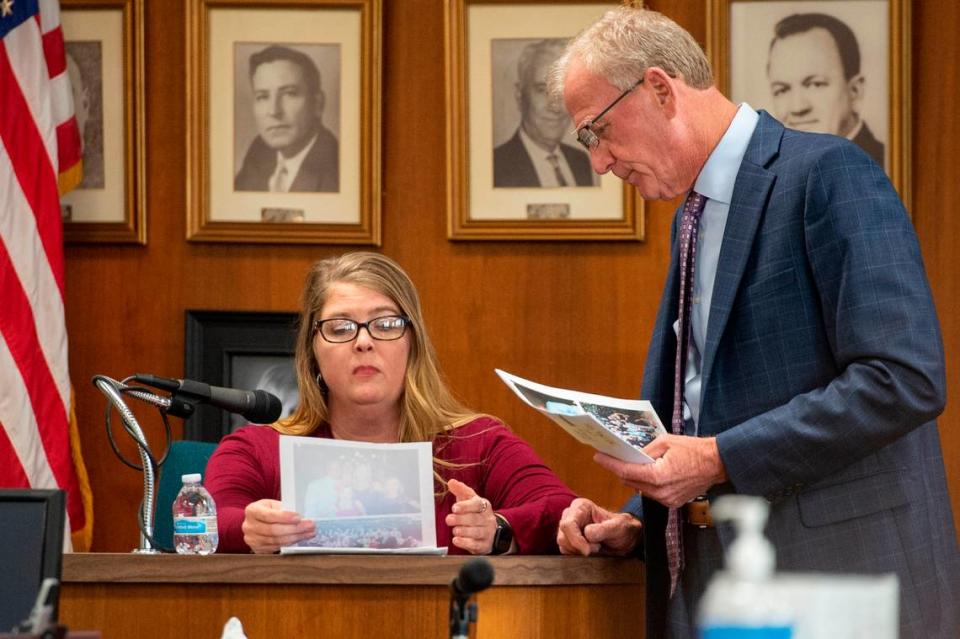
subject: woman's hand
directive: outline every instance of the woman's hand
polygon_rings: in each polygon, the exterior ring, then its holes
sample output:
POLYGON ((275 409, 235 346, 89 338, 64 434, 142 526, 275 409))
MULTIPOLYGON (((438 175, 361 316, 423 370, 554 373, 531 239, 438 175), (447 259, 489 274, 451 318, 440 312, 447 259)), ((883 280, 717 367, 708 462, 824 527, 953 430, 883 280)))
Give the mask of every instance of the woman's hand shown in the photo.
POLYGON ((248 505, 245 509, 245 516, 242 526, 245 543, 256 553, 275 553, 282 547, 313 537, 315 533, 315 525, 312 520, 304 519, 295 512, 283 510, 280 500, 262 499, 248 505))
POLYGON ((481 497, 468 485, 455 479, 449 479, 447 487, 454 495, 457 501, 452 507, 452 512, 446 516, 445 523, 452 528, 452 544, 473 554, 489 554, 492 549, 497 523, 490 501, 481 497))

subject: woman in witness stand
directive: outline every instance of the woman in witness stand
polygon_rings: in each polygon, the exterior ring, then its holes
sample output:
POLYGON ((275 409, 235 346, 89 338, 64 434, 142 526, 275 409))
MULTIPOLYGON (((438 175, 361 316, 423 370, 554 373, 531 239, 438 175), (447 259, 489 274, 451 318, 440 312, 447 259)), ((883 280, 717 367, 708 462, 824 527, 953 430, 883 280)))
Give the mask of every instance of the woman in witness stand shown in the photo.
POLYGON ((395 262, 379 254, 360 252, 323 260, 313 265, 305 283, 296 352, 300 404, 294 414, 272 425, 247 426, 224 438, 208 464, 205 484, 218 504, 219 552, 272 552, 315 535, 314 521, 282 508, 280 501, 279 434, 373 442, 433 442, 437 543, 454 553, 495 554, 510 552, 537 554, 556 552, 556 530, 561 513, 575 496, 541 461, 530 447, 495 418, 467 410, 455 400, 441 379, 434 351, 425 328, 418 295, 408 276, 395 262))

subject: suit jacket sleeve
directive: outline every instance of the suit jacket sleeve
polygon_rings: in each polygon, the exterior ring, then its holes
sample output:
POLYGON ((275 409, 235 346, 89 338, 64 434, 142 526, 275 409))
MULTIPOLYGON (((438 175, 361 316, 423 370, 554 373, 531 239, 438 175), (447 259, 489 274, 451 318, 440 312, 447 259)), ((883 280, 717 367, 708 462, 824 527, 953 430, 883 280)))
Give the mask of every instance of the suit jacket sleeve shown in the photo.
MULTIPOLYGON (((773 192, 766 216, 772 216, 779 198, 802 197, 802 237, 771 275, 739 291, 735 312, 740 322, 763 316, 790 323, 778 336, 777 347, 766 349, 762 357, 783 359, 779 369, 784 376, 771 386, 800 386, 793 377, 820 370, 820 377, 804 380, 805 392, 793 393, 786 401, 719 433, 718 445, 731 480, 738 491, 777 499, 853 464, 939 415, 945 403, 944 361, 940 331, 916 236, 901 202, 882 170, 850 143, 830 147, 817 158, 793 188, 804 190, 791 196, 788 188, 773 192)), ((745 331, 739 331, 731 352, 756 352, 745 331)), ((752 325, 757 343, 764 344, 763 325, 752 325)))

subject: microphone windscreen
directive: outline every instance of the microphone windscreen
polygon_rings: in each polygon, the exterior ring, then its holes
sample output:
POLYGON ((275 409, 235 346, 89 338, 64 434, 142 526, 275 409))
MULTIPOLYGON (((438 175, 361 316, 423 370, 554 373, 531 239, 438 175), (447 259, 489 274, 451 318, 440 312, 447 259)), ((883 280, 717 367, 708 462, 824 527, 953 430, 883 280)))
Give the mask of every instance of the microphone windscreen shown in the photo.
POLYGON ((486 560, 482 558, 475 558, 465 563, 461 568, 457 579, 460 590, 466 594, 476 593, 484 590, 492 584, 494 579, 494 570, 491 564, 486 560))
POLYGON ((282 404, 278 397, 269 392, 257 389, 253 391, 254 397, 254 406, 244 415, 251 423, 266 424, 270 424, 276 422, 279 418, 282 412, 282 404))

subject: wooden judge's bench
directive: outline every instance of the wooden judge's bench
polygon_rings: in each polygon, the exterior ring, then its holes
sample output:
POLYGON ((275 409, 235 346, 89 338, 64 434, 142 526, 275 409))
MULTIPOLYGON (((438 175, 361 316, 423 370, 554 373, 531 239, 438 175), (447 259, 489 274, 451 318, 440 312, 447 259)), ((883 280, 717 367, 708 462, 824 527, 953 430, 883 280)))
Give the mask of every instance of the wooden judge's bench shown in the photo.
MULTIPOLYGON (((64 555, 59 621, 71 629, 98 630, 104 639, 219 639, 224 625, 231 615, 240 618, 248 639, 324 638, 447 638, 450 583, 468 557, 337 555, 229 555, 199 556, 76 553, 64 555)), ((644 572, 639 560, 543 556, 489 557, 496 574, 494 586, 478 595, 479 615, 470 637, 486 639, 642 637, 644 572)))

